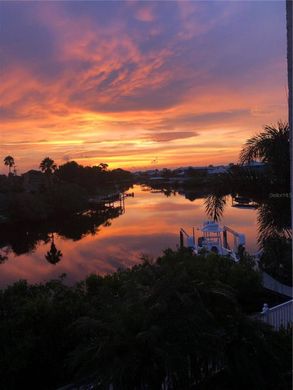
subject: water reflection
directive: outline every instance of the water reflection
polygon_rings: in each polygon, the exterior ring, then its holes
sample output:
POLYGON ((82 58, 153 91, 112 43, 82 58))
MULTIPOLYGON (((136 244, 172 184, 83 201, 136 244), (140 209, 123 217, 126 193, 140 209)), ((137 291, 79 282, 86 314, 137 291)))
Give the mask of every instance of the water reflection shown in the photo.
POLYGON ((258 213, 257 217, 259 230, 259 241, 261 245, 268 239, 273 237, 277 237, 281 238, 290 239, 292 234, 291 227, 291 210, 290 199, 285 197, 281 198, 269 198, 265 201, 260 204, 258 208, 258 213))
POLYGON ((52 233, 51 238, 51 245, 50 250, 46 253, 45 258, 50 264, 57 264, 61 259, 63 255, 61 251, 57 249, 57 248, 54 241, 54 233, 52 233))
POLYGON ((118 217, 123 212, 120 207, 107 207, 97 210, 89 210, 86 212, 72 216, 73 217, 48 222, 41 225, 37 224, 28 224, 24 226, 17 226, 13 225, 9 226, 0 226, 0 248, 9 247, 14 254, 19 255, 35 251, 36 249, 41 243, 46 244, 53 241, 52 236, 54 232, 65 239, 70 239, 74 241, 77 241, 90 234, 94 235, 98 233, 100 226, 110 226, 110 220, 118 217))
MULTIPOLYGON (((292 234, 291 223, 291 211, 290 198, 286 197, 275 197, 269 196, 260 200, 258 199, 254 199, 252 195, 249 199, 253 201, 253 206, 257 211, 257 218, 258 228, 257 233, 260 246, 268 239, 275 238, 291 239, 292 234)), ((215 192, 208 195, 205 200, 206 213, 214 220, 218 221, 222 219, 227 205, 228 195, 223 195, 215 192)))
MULTIPOLYGON (((21 278, 34 282, 51 279, 63 273, 67 273, 67 279, 69 283, 76 281, 93 272, 103 274, 111 272, 120 267, 130 266, 139 262, 142 255, 146 254, 156 258, 163 250, 169 247, 175 249, 178 244, 180 226, 188 230, 192 226, 201 226, 206 217, 204 199, 195 197, 202 195, 190 190, 186 195, 184 191, 166 193, 170 196, 165 196, 164 191, 156 190, 153 194, 146 187, 135 186, 133 190, 136 195, 132 198, 126 198, 125 213, 118 208, 112 207, 107 209, 92 211, 64 220, 41 226, 29 226, 8 231, 2 231, 0 235, 1 239, 0 248, 6 248, 8 260, 1 264, 2 286, 21 278), (54 233, 54 245, 63 255, 60 261, 53 266, 47 261, 45 257, 51 249, 52 241, 52 233, 54 233)), ((253 252, 257 249, 256 233, 257 223, 255 210, 238 210, 231 207, 231 202, 227 199, 227 206, 224 217, 224 222, 246 235, 248 244, 247 248, 253 252)))
MULTIPOLYGON (((277 193, 272 193, 268 191, 261 196, 255 197, 250 190, 250 196, 248 204, 252 204, 256 209, 257 217, 257 238, 259 253, 259 265, 262 269, 281 282, 291 286, 292 280, 292 235, 290 194, 285 192, 277 193)), ((213 218, 217 220, 222 219, 226 212, 227 195, 217 191, 213 191, 207 197, 205 203, 207 213, 213 218)))
POLYGON ((207 214, 209 215, 211 219, 215 221, 219 221, 222 218, 227 201, 228 196, 226 195, 220 195, 216 193, 212 193, 207 196, 207 197, 205 201, 205 205, 207 214))

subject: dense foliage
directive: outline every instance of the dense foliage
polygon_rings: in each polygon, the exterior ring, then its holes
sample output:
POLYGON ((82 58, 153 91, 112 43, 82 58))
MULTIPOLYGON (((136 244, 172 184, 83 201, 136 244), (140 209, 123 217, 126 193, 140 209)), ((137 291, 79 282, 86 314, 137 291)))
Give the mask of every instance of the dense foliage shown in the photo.
POLYGON ((122 169, 115 169, 108 172, 107 164, 102 163, 97 166, 92 167, 79 165, 75 161, 71 161, 59 166, 59 167, 55 174, 61 180, 69 183, 73 183, 79 186, 84 189, 86 189, 88 193, 93 194, 100 190, 101 192, 101 187, 106 186, 115 188, 119 183, 124 182, 132 182, 133 178, 131 173, 122 169))
MULTIPOLYGON (((108 170, 108 165, 103 163, 92 167, 79 165, 74 161, 67 162, 58 168, 54 161, 47 156, 40 164, 40 168, 43 173, 39 171, 29 171, 20 176, 11 173, 8 177, 0 174, 0 223, 3 218, 10 223, 29 223, 67 216, 71 216, 78 212, 82 212, 90 207, 88 201, 91 196, 105 195, 125 191, 133 184, 133 176, 130 172, 120 169, 108 170)), ((12 157, 7 156, 7 164, 13 164, 12 157)))
POLYGON ((283 237, 275 236, 276 237, 271 237, 265 240, 264 245, 264 249, 260 259, 261 265, 264 270, 271 275, 277 278, 282 282, 287 285, 292 285, 292 240, 287 239, 283 237))
POLYGON ((10 193, 8 196, 8 203, 7 214, 9 219, 12 223, 19 222, 25 222, 44 221, 50 218, 60 217, 63 215, 69 215, 87 208, 87 197, 84 189, 74 184, 63 182, 56 182, 51 184, 49 188, 36 193, 26 192, 10 193))
POLYGON ((289 389, 290 379, 290 340, 286 332, 275 333, 266 326, 248 317, 252 302, 262 293, 259 276, 246 261, 237 264, 226 258, 213 255, 205 256, 193 256, 187 251, 174 252, 169 250, 155 262, 146 259, 139 265, 103 277, 94 275, 71 287, 66 286, 63 279, 36 285, 29 285, 24 281, 20 281, 0 292, 0 374, 1 388, 9 390, 21 388, 40 389, 52 389, 68 383, 91 383, 95 389, 107 389, 111 383, 114 389, 161 389, 163 383, 166 389, 245 389, 282 390, 289 389))

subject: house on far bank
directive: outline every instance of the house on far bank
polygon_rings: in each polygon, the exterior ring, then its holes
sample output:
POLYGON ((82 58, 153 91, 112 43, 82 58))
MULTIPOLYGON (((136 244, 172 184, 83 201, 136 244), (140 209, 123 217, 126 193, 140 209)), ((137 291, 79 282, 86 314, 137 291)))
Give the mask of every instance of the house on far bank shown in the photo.
POLYGON ((186 175, 188 168, 176 168, 178 169, 174 169, 173 173, 175 177, 182 177, 186 176, 186 175))
POLYGON ((34 193, 39 192, 42 188, 44 184, 44 175, 42 172, 35 170, 30 170, 22 175, 23 179, 23 187, 26 192, 34 193))
MULTIPOLYGON (((207 173, 210 175, 214 175, 227 173, 233 166, 237 166, 238 165, 230 164, 229 165, 213 166, 209 166, 207 169, 207 173)), ((255 171, 261 172, 262 171, 266 168, 267 164, 260 162, 256 161, 252 161, 248 163, 240 166, 241 167, 255 171)))
POLYGON ((226 166, 218 166, 214 167, 215 166, 211 167, 208 167, 208 171, 207 171, 209 175, 220 174, 226 173, 228 171, 228 167, 226 166))
POLYGON ((257 161, 252 161, 248 163, 243 165, 246 168, 252 169, 254 170, 261 171, 265 169, 267 165, 265 163, 257 161))

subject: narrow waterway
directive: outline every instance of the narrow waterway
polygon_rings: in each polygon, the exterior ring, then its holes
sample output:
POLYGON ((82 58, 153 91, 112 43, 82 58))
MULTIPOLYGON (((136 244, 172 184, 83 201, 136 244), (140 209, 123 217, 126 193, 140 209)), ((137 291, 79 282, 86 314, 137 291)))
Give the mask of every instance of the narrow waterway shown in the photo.
MULTIPOLYGON (((118 268, 134 265, 140 261, 142 254, 157 258, 165 248, 175 249, 179 242, 179 230, 181 226, 188 232, 192 233, 192 227, 200 227, 204 220, 208 219, 205 212, 204 199, 188 200, 182 195, 177 194, 166 197, 163 193, 149 191, 140 186, 135 186, 130 191, 134 193, 134 197, 126 197, 125 202, 125 208, 124 213, 113 219, 109 219, 103 224, 99 226, 96 232, 84 234, 80 239, 70 239, 65 236, 55 233, 54 240, 57 249, 62 252, 62 256, 57 264, 51 264, 46 260, 45 255, 50 249, 51 241, 38 239, 33 249, 26 253, 17 254, 8 246, 3 249, 8 257, 0 266, 1 278, 1 287, 20 279, 26 279, 30 282, 40 282, 54 278, 66 272, 68 284, 79 280, 91 273, 98 273, 103 274, 112 272, 118 268)), ((221 222, 237 231, 246 234, 246 249, 250 252, 255 252, 257 248, 257 234, 256 211, 252 209, 233 208, 229 202, 221 222)))

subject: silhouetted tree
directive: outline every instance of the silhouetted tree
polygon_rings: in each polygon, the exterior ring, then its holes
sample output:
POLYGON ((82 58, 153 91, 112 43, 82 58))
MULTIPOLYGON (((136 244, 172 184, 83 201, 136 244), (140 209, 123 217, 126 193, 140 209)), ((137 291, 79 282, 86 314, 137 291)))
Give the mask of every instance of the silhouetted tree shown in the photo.
POLYGON ((58 170, 56 170, 56 174, 61 180, 73 183, 80 184, 80 178, 82 170, 83 167, 78 164, 78 163, 74 161, 71 161, 59 166, 58 170))
POLYGON ((279 181, 285 181, 289 183, 290 159, 290 153, 289 140, 290 132, 288 123, 280 122, 275 126, 270 126, 268 125, 264 127, 264 131, 247 140, 240 154, 240 160, 242 164, 249 163, 256 159, 268 164, 271 170, 272 179, 279 181))
POLYGON ((100 171, 104 171, 103 172, 107 171, 108 167, 108 164, 106 163, 101 163, 97 166, 102 170, 100 171))
MULTIPOLYGON (((96 194, 100 189, 102 193, 106 187, 109 192, 115 190, 108 187, 115 187, 120 184, 125 182, 129 182, 133 181, 133 175, 129 172, 122 169, 108 170, 108 164, 102 163, 97 166, 89 167, 91 166, 83 166, 78 164, 74 161, 70 161, 62 165, 56 170, 55 175, 56 176, 63 181, 68 182, 74 183, 87 190, 88 194, 96 194)), ((125 189, 119 188, 121 192, 125 189)))
POLYGON ((11 156, 9 155, 4 158, 4 163, 7 167, 8 165, 9 173, 10 175, 11 173, 11 169, 15 164, 14 158, 11 156))
POLYGON ((62 252, 56 248, 56 246, 54 242, 54 235, 52 232, 51 240, 51 244, 50 251, 47 252, 45 256, 46 260, 50 263, 55 265, 56 264, 60 261, 62 256, 63 256, 62 252))
POLYGON ((57 170, 57 165, 55 163, 51 158, 47 157, 41 161, 40 166, 41 171, 48 175, 50 175, 55 172, 56 168, 57 170))
POLYGON ((5 255, 0 254, 0 264, 5 263, 3 262, 7 261, 8 257, 5 255))

